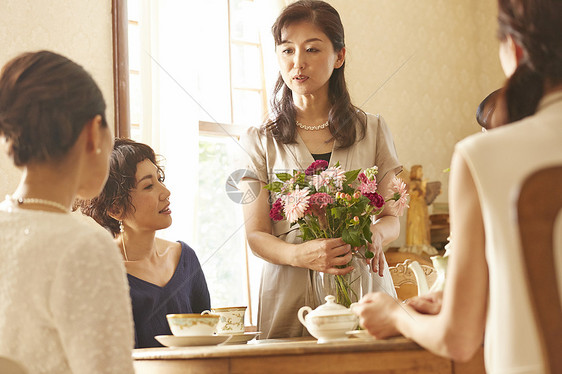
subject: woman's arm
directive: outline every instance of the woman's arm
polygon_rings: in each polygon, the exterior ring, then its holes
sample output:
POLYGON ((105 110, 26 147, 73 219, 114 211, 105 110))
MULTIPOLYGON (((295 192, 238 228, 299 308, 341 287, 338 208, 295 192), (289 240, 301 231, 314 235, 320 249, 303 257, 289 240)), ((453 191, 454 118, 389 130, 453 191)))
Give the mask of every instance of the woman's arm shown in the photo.
POLYGON ((419 296, 413 297, 403 301, 408 305, 412 307, 418 312, 423 314, 427 314, 434 315, 439 313, 441 309, 442 305, 443 295, 443 291, 436 291, 419 296))
POLYGON ((396 301, 389 296, 381 293, 367 295, 353 310, 360 316, 360 322, 373 335, 379 338, 383 338, 401 333, 433 352, 462 362, 471 358, 483 341, 485 325, 488 289, 488 269, 485 257, 485 236, 481 210, 476 188, 468 167, 463 158, 455 152, 451 166, 450 193, 450 212, 452 235, 452 249, 449 261, 449 270, 443 297, 443 305, 439 314, 433 316, 418 313, 412 308, 396 301))
MULTIPOLYGON (((345 243, 341 238, 331 239, 318 239, 299 244, 288 243, 272 235, 272 224, 269 215, 269 191, 262 188, 266 185, 261 181, 260 192, 256 200, 243 206, 247 239, 252 251, 261 258, 271 263, 306 268, 332 274, 345 274, 353 270, 350 266, 339 269, 334 266, 344 266, 350 262, 352 257, 351 246, 345 243)), ((248 181, 243 180, 240 185, 243 192, 249 188, 248 181)))

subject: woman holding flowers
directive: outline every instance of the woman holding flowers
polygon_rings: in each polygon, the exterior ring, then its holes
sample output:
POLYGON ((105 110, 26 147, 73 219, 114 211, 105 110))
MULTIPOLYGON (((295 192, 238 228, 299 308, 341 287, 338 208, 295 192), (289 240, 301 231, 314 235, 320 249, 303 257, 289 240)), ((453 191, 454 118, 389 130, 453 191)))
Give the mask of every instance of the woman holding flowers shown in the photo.
MULTIPOLYGON (((498 33, 500 40, 500 58, 507 80, 498 99, 510 125, 495 128, 485 134, 475 134, 456 144, 451 167, 449 200, 451 208, 452 249, 449 259, 448 275, 443 297, 435 294, 413 300, 409 306, 400 306, 382 293, 369 294, 354 310, 360 315, 361 323, 373 335, 380 338, 402 334, 437 354, 459 360, 467 360, 484 344, 485 365, 487 373, 550 373, 545 364, 531 300, 531 290, 528 285, 515 208, 516 197, 521 183, 536 171, 546 167, 562 164, 562 12, 562 2, 554 0, 499 0, 498 33), (501 178, 495 177, 501 169, 501 178)), ((560 272, 561 246, 554 246, 556 264, 544 264, 557 271, 558 291, 562 288, 560 272)), ((555 225, 554 242, 562 236, 560 225, 555 225)), ((546 190, 540 194, 560 194, 560 185, 556 191, 546 190)))
POLYGON ((154 151, 150 146, 127 139, 116 139, 110 160, 110 171, 108 180, 100 195, 88 202, 82 202, 82 211, 110 231, 118 248, 121 252, 127 272, 135 326, 135 348, 162 346, 153 337, 157 335, 170 335, 171 332, 165 314, 186 313, 199 313, 210 308, 210 297, 205 278, 198 259, 193 249, 182 241, 172 242, 155 237, 157 231, 169 227, 172 221, 169 197, 171 193, 164 184, 164 172, 157 161, 154 151))
MULTIPOLYGON (((317 306, 320 301, 313 294, 312 280, 314 271, 343 276, 353 270, 349 265, 354 248, 337 235, 302 242, 302 231, 291 227, 309 209, 323 209, 328 202, 320 195, 313 199, 298 178, 316 178, 315 192, 326 192, 330 188, 343 188, 346 180, 344 171, 377 167, 377 176, 371 180, 371 188, 378 184, 378 191, 386 194, 394 177, 401 169, 391 135, 382 117, 365 113, 351 103, 344 76, 345 56, 344 31, 338 12, 324 1, 304 0, 293 3, 285 8, 272 27, 280 71, 280 76, 275 86, 272 104, 272 117, 260 128, 250 128, 241 141, 248 156, 246 167, 253 173, 252 177, 265 186, 276 181, 276 173, 301 170, 293 183, 286 183, 294 187, 284 201, 276 201, 273 195, 262 189, 256 200, 244 206, 247 238, 253 252, 265 260, 261 283, 258 328, 262 333, 260 338, 271 338, 305 336, 307 332, 296 318, 298 309, 304 305, 317 306)), ((398 237, 400 225, 395 210, 389 208, 394 204, 389 202, 374 224, 366 226, 373 235, 367 249, 374 254, 371 264, 374 271, 378 272, 378 289, 395 296, 393 284, 381 248, 398 237)), ((292 175, 284 182, 290 182, 292 175)))

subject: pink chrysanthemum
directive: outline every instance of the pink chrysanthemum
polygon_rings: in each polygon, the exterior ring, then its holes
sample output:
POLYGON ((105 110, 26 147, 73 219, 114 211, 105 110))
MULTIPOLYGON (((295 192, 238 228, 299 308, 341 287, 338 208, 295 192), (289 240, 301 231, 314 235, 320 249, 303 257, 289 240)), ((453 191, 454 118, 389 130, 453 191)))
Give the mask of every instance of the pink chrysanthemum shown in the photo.
POLYGON ((328 162, 324 160, 316 160, 318 161, 314 161, 306 170, 305 173, 308 177, 309 176, 316 174, 325 170, 328 168, 328 162))
POLYGON ((404 210, 408 205, 408 199, 409 195, 407 192, 406 184, 399 178, 395 176, 391 182, 389 191, 391 196, 390 199, 394 200, 392 205, 395 210, 397 215, 399 216, 403 215, 404 210))
POLYGON ((270 218, 275 221, 280 221, 284 219, 283 212, 284 205, 281 199, 279 198, 273 204, 269 214, 270 218))
POLYGON ((291 223, 292 223, 303 217, 309 205, 310 196, 308 195, 309 191, 309 187, 305 187, 304 189, 300 190, 299 186, 297 185, 294 191, 287 195, 282 196, 281 198, 284 204, 284 211, 286 219, 291 223))

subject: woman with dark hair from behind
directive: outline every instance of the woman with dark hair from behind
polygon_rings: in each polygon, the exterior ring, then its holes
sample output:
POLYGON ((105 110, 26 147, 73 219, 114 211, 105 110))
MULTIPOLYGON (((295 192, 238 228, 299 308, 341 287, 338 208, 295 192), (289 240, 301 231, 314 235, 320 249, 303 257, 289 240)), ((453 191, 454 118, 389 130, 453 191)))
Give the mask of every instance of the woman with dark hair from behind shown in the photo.
POLYGON ((210 298, 205 278, 197 257, 193 249, 183 242, 170 242, 156 237, 156 231, 169 227, 172 221, 169 197, 171 192, 164 186, 164 174, 151 147, 128 139, 115 139, 114 148, 110 158, 110 171, 108 180, 100 195, 88 202, 81 202, 82 212, 88 215, 110 231, 116 244, 120 248, 127 271, 134 316, 136 348, 162 346, 153 338, 157 335, 170 335, 171 331, 166 319, 166 314, 184 313, 199 313, 210 308, 210 298))
MULTIPOLYGON (((562 162, 562 3, 558 0, 499 0, 500 61, 508 78, 500 99, 506 109, 506 125, 487 133, 470 136, 457 144, 451 168, 450 195, 452 241, 448 275, 441 305, 437 294, 415 299, 407 306, 400 306, 383 294, 370 294, 363 299, 355 310, 359 314, 361 324, 374 336, 382 338, 400 333, 438 354, 458 360, 468 360, 484 342, 486 371, 490 373, 545 373, 544 364, 530 297, 531 290, 527 287, 517 223, 514 219, 514 194, 521 183, 536 170, 562 162), (501 178, 496 178, 498 170, 502 172, 501 178)), ((558 274, 558 290, 562 289, 562 275, 558 274)), ((554 258, 562 259, 558 246, 554 258)), ((543 193, 561 193, 557 190, 543 193)), ((560 229, 554 235, 562 236, 560 229)), ((560 272, 562 264, 556 266, 560 272)))
POLYGON ((100 90, 90 75, 80 66, 63 56, 47 51, 23 54, 6 63, 0 75, 0 135, 6 139, 9 154, 15 165, 24 171, 18 188, 0 204, 0 354, 22 363, 28 373, 132 373, 133 326, 125 273, 118 251, 107 232, 79 215, 69 213, 75 197, 92 198, 100 192, 107 178, 109 155, 114 141, 105 119, 106 106, 100 90))
MULTIPOLYGON (((398 160, 391 133, 382 117, 378 115, 367 114, 352 104, 344 76, 346 50, 343 26, 338 12, 326 2, 313 0, 301 0, 291 4, 284 9, 272 27, 280 73, 273 94, 271 117, 260 129, 253 127, 242 137, 241 142, 249 157, 245 166, 263 186, 274 181, 275 173, 295 169, 304 171, 314 161, 324 160, 332 167, 339 162, 343 170, 363 169, 378 166, 377 182, 379 191, 388 191, 391 181, 402 168, 398 160)), ((298 337, 308 335, 307 329, 297 319, 297 311, 304 305, 315 307, 324 301, 315 297, 311 279, 314 271, 343 275, 353 270, 348 264, 352 257, 351 247, 340 238, 318 239, 301 243, 298 230, 291 229, 287 220, 275 221, 268 216, 271 206, 269 191, 262 189, 255 202, 244 205, 247 238, 252 251, 258 256, 266 260, 262 274, 258 318, 258 328, 262 333, 259 338, 298 337)), ((398 237, 400 226, 396 213, 388 204, 371 228, 373 242, 368 248, 376 255, 371 262, 372 269, 380 275, 376 287, 396 296, 382 247, 398 237)))

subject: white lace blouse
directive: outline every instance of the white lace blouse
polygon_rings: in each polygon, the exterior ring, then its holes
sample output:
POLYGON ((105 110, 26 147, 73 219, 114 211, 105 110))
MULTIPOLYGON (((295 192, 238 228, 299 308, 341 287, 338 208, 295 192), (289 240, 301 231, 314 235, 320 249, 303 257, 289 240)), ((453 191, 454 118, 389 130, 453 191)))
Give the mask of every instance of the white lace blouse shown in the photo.
POLYGON ((132 315, 125 270, 118 251, 109 234, 102 228, 79 214, 68 214, 12 209, 7 201, 0 205, 0 356, 6 356, 19 362, 31 373, 133 373, 131 354, 134 343, 132 315))

